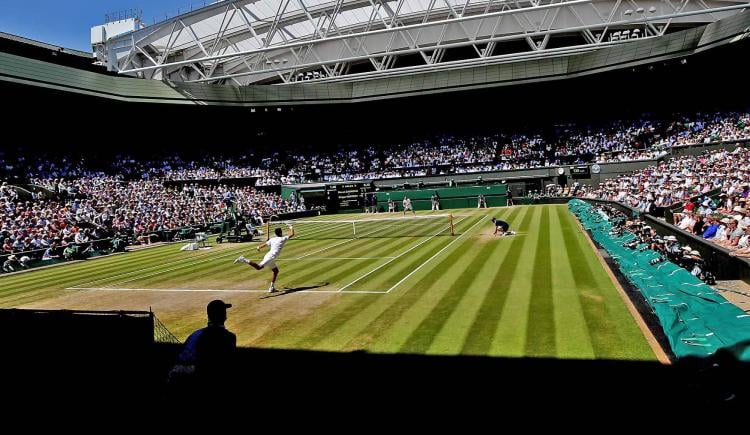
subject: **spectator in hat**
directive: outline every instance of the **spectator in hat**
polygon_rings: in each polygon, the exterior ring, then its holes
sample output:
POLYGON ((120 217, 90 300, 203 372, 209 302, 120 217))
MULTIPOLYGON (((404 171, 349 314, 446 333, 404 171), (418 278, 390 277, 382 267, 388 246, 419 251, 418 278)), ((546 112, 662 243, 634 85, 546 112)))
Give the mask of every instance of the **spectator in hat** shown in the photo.
POLYGON ((5 272, 13 272, 21 268, 22 266, 21 262, 19 261, 15 255, 11 255, 3 262, 2 269, 5 272))
POLYGON ((173 378, 175 371, 194 376, 199 386, 205 388, 220 388, 227 375, 231 374, 234 355, 236 348, 236 335, 225 328, 224 324, 227 318, 226 310, 233 306, 221 300, 213 300, 207 306, 208 327, 195 330, 187 339, 181 352, 178 357, 178 363, 169 375, 173 378))
POLYGON ((32 260, 31 259, 29 256, 25 255, 23 257, 22 255, 20 259, 19 260, 20 265, 24 268, 28 268, 29 267, 28 263, 32 260))

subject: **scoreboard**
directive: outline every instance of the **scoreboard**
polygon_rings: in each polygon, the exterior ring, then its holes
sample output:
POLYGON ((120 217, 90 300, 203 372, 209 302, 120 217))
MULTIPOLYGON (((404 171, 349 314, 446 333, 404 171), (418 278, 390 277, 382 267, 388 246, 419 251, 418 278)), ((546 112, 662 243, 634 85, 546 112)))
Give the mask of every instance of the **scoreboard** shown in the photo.
POLYGON ((330 184, 326 185, 326 201, 327 209, 332 211, 339 210, 359 210, 363 208, 366 194, 374 191, 371 182, 353 182, 351 183, 344 183, 330 184))
POLYGON ((573 178, 586 178, 590 177, 590 170, 588 166, 575 166, 570 168, 570 172, 573 178))

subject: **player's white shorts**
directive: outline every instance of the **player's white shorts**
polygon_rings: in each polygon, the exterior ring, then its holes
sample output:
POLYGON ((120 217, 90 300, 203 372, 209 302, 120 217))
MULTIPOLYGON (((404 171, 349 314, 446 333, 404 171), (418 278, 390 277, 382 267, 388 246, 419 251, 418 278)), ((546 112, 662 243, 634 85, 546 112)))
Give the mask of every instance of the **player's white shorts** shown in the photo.
POLYGON ((268 268, 270 269, 277 268, 277 266, 275 262, 276 257, 269 255, 270 253, 265 255, 263 260, 259 264, 260 267, 268 268))

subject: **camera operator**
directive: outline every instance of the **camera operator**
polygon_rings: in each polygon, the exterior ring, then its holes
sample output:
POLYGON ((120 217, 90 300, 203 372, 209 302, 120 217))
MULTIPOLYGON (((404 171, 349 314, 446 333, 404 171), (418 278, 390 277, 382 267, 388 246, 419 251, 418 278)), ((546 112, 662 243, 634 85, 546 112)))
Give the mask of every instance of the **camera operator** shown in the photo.
POLYGON ((661 256, 665 256, 667 254, 667 250, 666 241, 662 238, 656 234, 651 240, 650 249, 656 252, 661 256))
POLYGON ((702 259, 700 255, 699 251, 693 249, 686 245, 683 249, 683 253, 679 261, 679 265, 684 268, 690 271, 693 275, 697 276, 700 272, 700 263, 702 263, 702 259))
POLYGON ((681 249, 680 245, 675 236, 667 236, 664 238, 665 242, 665 246, 666 256, 668 260, 677 263, 680 255, 681 255, 681 249))

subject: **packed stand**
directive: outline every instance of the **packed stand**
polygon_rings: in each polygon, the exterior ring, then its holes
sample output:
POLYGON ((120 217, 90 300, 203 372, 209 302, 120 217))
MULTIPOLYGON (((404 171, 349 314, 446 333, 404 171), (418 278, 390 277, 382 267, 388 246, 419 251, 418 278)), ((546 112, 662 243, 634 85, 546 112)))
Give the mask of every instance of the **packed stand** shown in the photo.
POLYGON ((739 147, 733 151, 721 150, 707 152, 698 156, 688 156, 672 159, 657 166, 606 181, 595 188, 584 186, 577 196, 620 202, 648 214, 658 208, 680 206, 670 222, 680 229, 730 250, 733 256, 750 257, 750 217, 748 213, 748 197, 750 193, 750 149, 739 147), (712 198, 706 195, 719 189, 719 193, 712 198))
POLYGON ((0 258, 5 272, 12 272, 25 268, 31 259, 51 260, 58 258, 68 260, 81 259, 105 250, 109 252, 123 250, 128 239, 146 244, 152 243, 152 234, 193 226, 206 226, 224 219, 226 215, 226 204, 221 200, 228 191, 236 200, 238 212, 251 221, 262 224, 264 217, 303 209, 304 205, 290 203, 274 193, 258 191, 252 187, 200 186, 194 183, 181 186, 168 187, 160 180, 141 180, 123 181, 122 177, 100 176, 70 179, 31 179, 32 183, 48 188, 52 194, 36 193, 30 201, 19 201, 17 192, 6 184, 0 187, 0 239, 3 243, 0 258))
POLYGON ((601 163, 659 159, 667 154, 666 148, 723 140, 727 141, 750 138, 750 116, 746 113, 699 113, 674 118, 668 121, 642 119, 612 122, 603 126, 557 125, 545 132, 533 131, 466 137, 445 136, 405 144, 381 146, 341 146, 323 151, 310 147, 295 147, 282 151, 250 153, 208 153, 190 158, 175 154, 149 159, 141 159, 125 154, 95 165, 84 157, 64 154, 56 156, 20 152, 14 156, 0 154, 0 180, 12 173, 46 179, 96 177, 114 173, 126 179, 156 179, 174 181, 254 177, 258 186, 325 181, 343 181, 437 175, 532 168, 597 162, 601 163), (32 161, 30 155, 39 156, 32 161))

